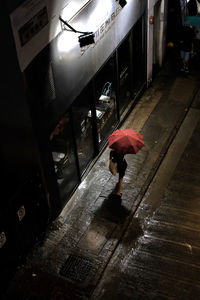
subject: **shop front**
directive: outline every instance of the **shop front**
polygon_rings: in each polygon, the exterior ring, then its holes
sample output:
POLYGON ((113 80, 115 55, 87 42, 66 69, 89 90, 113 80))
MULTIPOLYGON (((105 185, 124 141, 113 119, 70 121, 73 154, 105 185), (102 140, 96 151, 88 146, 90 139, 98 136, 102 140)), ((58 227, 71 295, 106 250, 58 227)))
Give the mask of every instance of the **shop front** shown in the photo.
POLYGON ((40 109, 44 117, 43 121, 46 132, 46 151, 51 153, 52 163, 52 173, 55 173, 55 183, 58 187, 61 207, 65 205, 73 192, 80 183, 82 178, 89 169, 93 162, 106 145, 108 136, 119 126, 138 99, 138 95, 146 86, 146 1, 128 1, 122 8, 117 0, 101 1, 89 1, 74 17, 67 21, 73 28, 77 28, 83 31, 89 30, 94 32, 94 43, 80 48, 76 34, 63 27, 59 33, 40 54, 36 56, 28 68, 28 74, 37 73, 36 69, 45 67, 49 71, 42 77, 38 75, 35 79, 35 87, 39 84, 42 91, 40 109))

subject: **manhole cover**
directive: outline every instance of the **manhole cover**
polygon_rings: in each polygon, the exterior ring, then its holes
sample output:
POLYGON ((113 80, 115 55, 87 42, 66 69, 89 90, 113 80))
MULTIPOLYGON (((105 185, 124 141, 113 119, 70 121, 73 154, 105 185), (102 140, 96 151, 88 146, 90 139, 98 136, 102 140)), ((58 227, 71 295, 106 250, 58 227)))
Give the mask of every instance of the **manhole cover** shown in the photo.
POLYGON ((91 269, 92 265, 90 260, 84 257, 72 255, 70 255, 65 263, 62 267, 60 271, 60 275, 71 279, 75 281, 81 282, 85 280, 85 279, 89 273, 90 269, 91 269))

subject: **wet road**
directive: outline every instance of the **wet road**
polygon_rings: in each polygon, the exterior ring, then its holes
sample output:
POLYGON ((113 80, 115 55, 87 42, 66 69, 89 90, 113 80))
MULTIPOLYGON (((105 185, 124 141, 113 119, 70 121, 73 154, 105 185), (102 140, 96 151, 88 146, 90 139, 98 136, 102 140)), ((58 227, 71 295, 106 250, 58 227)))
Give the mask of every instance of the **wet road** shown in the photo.
POLYGON ((109 172, 106 164, 109 153, 109 148, 104 151, 90 172, 86 177, 48 233, 42 244, 37 246, 25 265, 21 268, 10 285, 4 299, 122 299, 198 299, 200 292, 200 271, 199 267, 200 241, 200 206, 199 202, 200 196, 199 176, 200 168, 199 110, 200 106, 199 79, 199 69, 195 69, 187 76, 183 76, 174 70, 174 64, 168 63, 154 81, 153 85, 145 93, 122 127, 141 131, 145 140, 145 147, 136 155, 127 155, 128 166, 124 181, 122 193, 122 205, 117 204, 110 196, 117 181, 109 172))
POLYGON ((168 150, 161 164, 145 194, 127 230, 106 269, 105 273, 91 299, 199 299, 200 291, 200 187, 199 183, 200 173, 200 143, 199 139, 200 125, 200 114, 199 107, 189 109, 189 110, 180 128, 168 150))

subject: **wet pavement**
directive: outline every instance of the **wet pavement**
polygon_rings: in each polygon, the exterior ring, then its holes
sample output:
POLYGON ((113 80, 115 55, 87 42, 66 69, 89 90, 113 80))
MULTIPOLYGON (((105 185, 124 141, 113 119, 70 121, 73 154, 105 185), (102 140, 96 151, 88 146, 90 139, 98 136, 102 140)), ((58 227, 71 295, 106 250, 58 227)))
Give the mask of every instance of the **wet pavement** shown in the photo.
POLYGON ((199 183, 200 167, 200 141, 199 137, 200 123, 200 94, 199 90, 200 69, 195 63, 188 76, 178 73, 176 63, 170 60, 156 77, 153 82, 152 86, 148 88, 121 128, 131 128, 139 131, 144 135, 145 145, 136 155, 126 155, 128 166, 124 180, 122 192, 122 202, 117 204, 111 195, 117 181, 117 177, 111 175, 108 170, 107 163, 110 149, 106 148, 53 225, 47 233, 43 242, 35 248, 33 253, 28 259, 26 264, 20 268, 2 299, 109 299, 198 299, 200 292, 200 187, 199 183))

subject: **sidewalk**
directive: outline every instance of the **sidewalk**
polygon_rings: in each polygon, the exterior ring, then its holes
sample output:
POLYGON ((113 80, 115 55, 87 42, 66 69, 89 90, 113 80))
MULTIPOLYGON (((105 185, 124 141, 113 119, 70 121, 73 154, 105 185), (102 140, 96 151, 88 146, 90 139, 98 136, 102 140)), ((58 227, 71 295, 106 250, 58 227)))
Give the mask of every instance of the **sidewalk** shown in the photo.
POLYGON ((182 300, 199 299, 200 291, 200 190, 199 182, 200 170, 200 89, 192 105, 187 114, 148 188, 126 231, 111 258, 99 282, 90 299, 95 300, 145 299, 146 300, 155 299, 182 300))
MULTIPOLYGON (((126 155, 128 166, 124 180, 122 192, 122 206, 117 207, 109 196, 112 192, 118 178, 112 176, 108 170, 106 164, 109 152, 107 147, 97 162, 72 197, 48 233, 43 243, 37 247, 25 266, 19 270, 9 288, 4 299, 89 299, 102 277, 104 271, 123 237, 126 233, 134 214, 138 207, 169 148, 186 115, 199 87, 199 73, 194 70, 189 76, 183 76, 177 73, 174 65, 169 62, 165 66, 155 80, 152 85, 144 94, 121 128, 131 128, 140 132, 144 135, 145 147, 135 155, 126 155)), ((133 234, 138 234, 136 226, 133 234)))

